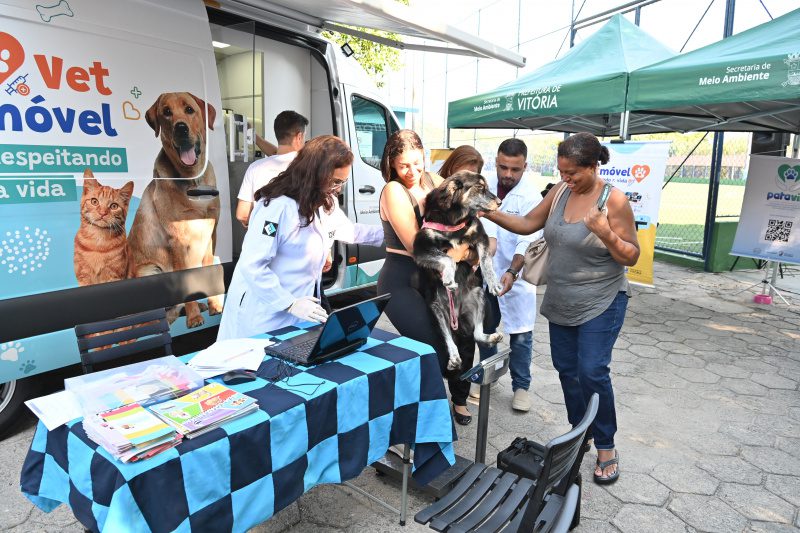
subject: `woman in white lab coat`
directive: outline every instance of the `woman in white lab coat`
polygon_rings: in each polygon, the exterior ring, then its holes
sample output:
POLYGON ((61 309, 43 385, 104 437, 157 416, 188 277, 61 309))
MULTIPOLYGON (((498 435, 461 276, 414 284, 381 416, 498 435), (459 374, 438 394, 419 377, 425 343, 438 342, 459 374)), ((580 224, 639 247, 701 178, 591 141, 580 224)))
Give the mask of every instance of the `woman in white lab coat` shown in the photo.
POLYGON ((264 333, 303 321, 325 322, 327 315, 315 295, 320 294, 321 275, 328 253, 334 240, 381 243, 383 237, 380 227, 354 226, 341 211, 336 201, 337 195, 349 177, 353 156, 348 146, 339 138, 332 136, 320 136, 308 142, 287 169, 256 193, 256 202, 251 215, 240 258, 236 266, 228 292, 217 340, 246 337, 264 333))

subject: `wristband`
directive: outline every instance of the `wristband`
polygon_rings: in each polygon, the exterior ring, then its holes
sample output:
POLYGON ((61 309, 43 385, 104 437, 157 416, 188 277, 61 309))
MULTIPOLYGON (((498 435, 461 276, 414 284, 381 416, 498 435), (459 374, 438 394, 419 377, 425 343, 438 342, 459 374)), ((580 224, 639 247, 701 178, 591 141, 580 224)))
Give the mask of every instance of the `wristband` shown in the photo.
POLYGON ((517 280, 519 276, 519 272, 511 268, 509 268, 505 271, 508 273, 512 275, 514 281, 516 281, 517 280))

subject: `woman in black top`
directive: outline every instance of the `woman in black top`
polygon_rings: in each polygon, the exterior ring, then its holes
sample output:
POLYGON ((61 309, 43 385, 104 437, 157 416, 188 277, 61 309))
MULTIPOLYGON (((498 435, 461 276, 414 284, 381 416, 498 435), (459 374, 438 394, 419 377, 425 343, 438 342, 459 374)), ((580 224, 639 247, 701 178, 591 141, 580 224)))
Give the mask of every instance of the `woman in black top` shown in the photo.
MULTIPOLYGON (((380 201, 380 212, 387 254, 378 279, 378 294, 391 293, 392 297, 385 310, 388 318, 401 335, 432 346, 436 351, 442 372, 446 370, 448 353, 441 335, 435 325, 435 319, 422 296, 412 284, 412 279, 418 268, 413 258, 413 241, 422 223, 425 196, 442 182, 442 178, 435 174, 426 172, 424 166, 424 150, 419 136, 411 130, 401 130, 391 135, 385 146, 381 164, 381 170, 386 184, 382 191, 380 201)), ((465 426, 471 422, 471 416, 466 404, 470 384, 455 377, 447 379, 454 408, 454 417, 457 423, 465 426)), ((462 368, 471 368, 472 358, 463 358, 462 368)))

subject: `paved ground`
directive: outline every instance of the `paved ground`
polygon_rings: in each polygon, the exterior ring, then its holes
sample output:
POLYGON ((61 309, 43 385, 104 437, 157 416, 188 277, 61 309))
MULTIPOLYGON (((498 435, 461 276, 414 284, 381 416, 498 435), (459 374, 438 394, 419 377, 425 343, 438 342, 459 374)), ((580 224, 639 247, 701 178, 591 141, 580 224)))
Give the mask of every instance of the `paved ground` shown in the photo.
MULTIPOLYGON (((800 525, 800 274, 796 269, 777 285, 793 292, 786 294, 795 307, 753 305, 751 283, 762 279, 758 272, 714 275, 658 263, 656 289, 636 289, 612 364, 620 430, 616 438, 621 460, 620 482, 605 489, 586 482, 580 532, 797 531, 800 525)), ((523 435, 544 441, 568 429, 560 386, 550 361, 546 322, 540 316, 535 334, 534 409, 524 416, 510 410, 510 378, 505 375, 493 396, 487 456, 490 460, 516 436, 523 435)), ((387 511, 342 486, 319 486, 254 532, 384 532, 400 530, 395 518, 387 511)), ((0 444, 0 529, 14 532, 45 531, 83 531, 64 505, 48 515, 33 507, 19 492, 18 475, 33 432, 30 426, 0 444)), ((371 493, 398 502, 398 485, 367 470, 354 482, 371 493)), ((474 455, 475 424, 461 431, 457 449, 464 457, 474 455)), ((432 500, 423 494, 412 493, 409 507, 412 515, 432 500)), ((591 479, 593 455, 586 455, 583 479, 591 479)), ((405 531, 424 531, 412 521, 405 531)))

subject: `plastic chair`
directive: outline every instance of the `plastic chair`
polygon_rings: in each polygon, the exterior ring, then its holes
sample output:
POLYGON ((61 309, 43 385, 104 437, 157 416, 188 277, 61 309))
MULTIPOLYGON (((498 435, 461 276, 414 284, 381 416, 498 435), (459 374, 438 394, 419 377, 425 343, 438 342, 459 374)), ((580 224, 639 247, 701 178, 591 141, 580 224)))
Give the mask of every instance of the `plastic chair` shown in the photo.
POLYGON ((428 524, 433 530, 454 533, 470 531, 482 532, 533 532, 566 531, 578 525, 580 514, 581 482, 579 471, 584 452, 585 435, 597 413, 599 398, 597 394, 592 394, 584 419, 574 428, 537 449, 537 455, 541 456, 540 467, 536 479, 530 479, 477 462, 467 471, 453 489, 439 500, 415 516, 415 521, 421 524, 428 524))
POLYGON ((77 339, 84 375, 94 371, 94 365, 101 364, 143 352, 161 348, 166 356, 172 354, 171 338, 165 308, 153 310, 103 321, 76 325, 74 329, 77 339))

